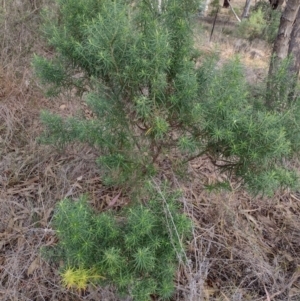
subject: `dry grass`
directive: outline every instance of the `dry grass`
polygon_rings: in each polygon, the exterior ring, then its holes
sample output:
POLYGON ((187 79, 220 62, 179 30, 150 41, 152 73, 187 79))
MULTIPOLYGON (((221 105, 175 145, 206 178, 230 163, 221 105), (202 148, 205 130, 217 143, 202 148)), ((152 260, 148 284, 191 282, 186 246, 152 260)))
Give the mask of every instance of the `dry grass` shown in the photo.
MULTIPOLYGON (((81 300, 88 296, 82 296, 77 292, 69 292, 61 287, 56 264, 51 266, 40 258, 40 250, 42 246, 50 246, 56 243, 56 239, 50 225, 53 209, 57 201, 66 197, 75 197, 83 193, 89 193, 91 201, 95 207, 101 208, 109 203, 115 192, 104 189, 94 164, 96 156, 93 149, 86 146, 80 146, 74 145, 59 153, 50 147, 39 145, 35 139, 40 132, 39 111, 43 106, 35 107, 31 103, 32 98, 42 99, 42 94, 35 92, 26 96, 15 89, 16 95, 12 93, 0 101, 1 147, 0 176, 0 200, 1 204, 0 223, 0 254, 1 274, 0 300, 81 300)), ((101 300, 110 295, 109 300, 114 300, 114 295, 107 290, 100 289, 89 292, 89 300, 101 300)), ((50 108, 56 108, 58 104, 51 103, 50 108)))
POLYGON ((239 58, 244 67, 246 77, 249 83, 254 84, 261 82, 263 78, 267 75, 272 48, 268 43, 262 40, 256 39, 250 42, 248 40, 231 36, 238 24, 236 20, 232 19, 232 15, 220 15, 214 29, 212 37, 211 32, 213 25, 214 18, 210 17, 196 19, 194 30, 194 39, 196 47, 204 54, 218 54, 220 65, 236 56, 239 58))
POLYGON ((105 288, 92 289, 84 295, 77 292, 68 291, 61 287, 57 264, 50 265, 40 258, 40 249, 44 246, 50 246, 56 243, 56 239, 50 223, 56 202, 65 197, 75 197, 82 193, 89 193, 91 201, 95 207, 101 208, 108 204, 115 192, 103 189, 95 164, 95 154, 94 150, 85 146, 72 146, 60 153, 50 147, 39 145, 36 140, 41 130, 41 125, 39 119, 40 110, 44 108, 70 115, 79 109, 79 104, 67 98, 55 100, 46 100, 33 76, 30 65, 33 51, 43 52, 44 45, 39 38, 40 11, 49 1, 32 1, 4 0, 1 4, 1 22, 4 26, 0 28, 1 43, 0 50, 1 63, 0 70, 0 201, 1 205, 0 220, 0 299, 4 301, 19 300, 115 300, 114 294, 105 288))
POLYGON ((203 295, 199 300, 299 300, 300 292, 300 261, 299 257, 300 243, 300 223, 299 219, 300 205, 300 196, 287 192, 276 195, 273 199, 259 198, 254 198, 239 190, 235 190, 234 183, 232 183, 233 192, 209 193, 203 189, 203 184, 215 182, 219 176, 207 159, 202 159, 191 164, 191 176, 192 180, 188 185, 184 185, 187 210, 192 217, 196 226, 194 239, 191 245, 191 255, 194 259, 195 275, 207 275, 202 282, 202 290, 197 291, 203 295))
MULTIPOLYGON (((56 202, 66 197, 76 197, 83 193, 88 193, 91 204, 98 210, 102 210, 110 206, 117 207, 129 201, 122 194, 115 203, 114 198, 120 192, 109 190, 103 186, 95 163, 97 152, 90 147, 75 144, 60 152, 48 146, 40 145, 35 141, 41 130, 39 115, 41 109, 47 109, 67 115, 72 114, 82 108, 80 102, 72 98, 64 98, 46 101, 33 76, 30 67, 30 61, 33 50, 43 51, 43 44, 37 37, 40 7, 47 4, 47 1, 25 1, 11 0, 2 2, 2 8, 6 9, 4 26, 0 31, 2 42, 0 50, 1 59, 0 74, 0 204, 0 299, 4 301, 27 300, 47 300, 51 301, 70 300, 104 300, 111 301, 118 300, 110 288, 90 288, 83 294, 61 288, 57 263, 46 263, 41 257, 40 252, 41 247, 50 246, 56 243, 56 238, 51 226, 51 220, 56 202)), ((210 193, 204 189, 204 185, 213 183, 220 177, 208 160, 202 158, 191 163, 189 169, 189 181, 177 181, 174 175, 171 175, 175 186, 180 187, 184 193, 182 200, 186 211, 194 221, 195 226, 193 238, 190 242, 187 254, 189 262, 178 271, 176 300, 207 301, 239 301, 246 300, 267 301, 271 300, 294 301, 300 300, 300 261, 299 257, 300 243, 300 195, 291 193, 287 191, 277 195, 273 199, 253 198, 236 188, 236 184, 232 183, 233 192, 210 193)), ((217 33, 214 43, 200 47, 208 52, 226 47, 226 52, 220 51, 224 60, 238 51, 234 48, 234 40, 224 39, 217 33)), ((248 64, 246 58, 249 54, 245 50, 241 60, 250 67, 256 69, 252 64, 248 64)), ((261 69, 266 68, 255 59, 258 64, 261 69)))

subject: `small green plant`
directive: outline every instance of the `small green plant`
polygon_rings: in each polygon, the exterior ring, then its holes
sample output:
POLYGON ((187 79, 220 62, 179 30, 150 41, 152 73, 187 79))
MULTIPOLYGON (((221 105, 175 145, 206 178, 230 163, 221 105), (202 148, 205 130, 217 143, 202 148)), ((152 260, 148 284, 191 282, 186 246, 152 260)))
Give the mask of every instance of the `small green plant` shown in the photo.
POLYGON ((265 1, 258 1, 253 9, 249 19, 244 19, 239 25, 237 31, 238 35, 244 38, 251 40, 257 38, 266 40, 268 43, 272 44, 275 40, 278 29, 281 14, 280 10, 273 10, 269 4, 265 1))
POLYGON ((265 28, 263 33, 263 37, 269 44, 273 44, 276 38, 280 21, 281 14, 280 10, 272 10, 271 14, 270 12, 270 17, 265 28))
POLYGON ((264 13, 259 8, 259 10, 252 12, 249 18, 250 19, 245 19, 239 24, 238 29, 238 34, 243 37, 250 40, 261 37, 264 31, 266 24, 266 22, 264 18, 264 13))
POLYGON ((65 266, 61 274, 63 285, 69 288, 84 290, 88 283, 97 284, 113 284, 117 289, 120 295, 131 295, 136 301, 151 300, 150 295, 157 295, 165 301, 173 295, 175 273, 179 261, 183 259, 184 251, 184 242, 191 232, 192 222, 179 211, 178 194, 165 192, 162 194, 152 193, 149 200, 143 205, 138 203, 130 205, 118 213, 107 212, 96 214, 88 204, 84 196, 77 201, 65 199, 58 204, 54 216, 53 225, 59 239, 58 245, 49 252, 56 255, 55 260, 62 260, 65 266))

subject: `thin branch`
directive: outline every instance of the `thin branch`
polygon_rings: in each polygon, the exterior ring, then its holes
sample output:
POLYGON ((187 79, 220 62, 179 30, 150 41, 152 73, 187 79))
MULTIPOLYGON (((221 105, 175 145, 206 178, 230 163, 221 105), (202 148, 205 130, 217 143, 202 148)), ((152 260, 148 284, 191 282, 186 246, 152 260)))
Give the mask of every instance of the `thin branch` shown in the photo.
POLYGON ((233 13, 238 21, 241 22, 240 18, 238 16, 235 12, 229 0, 228 2, 230 7, 233 13))
POLYGON ((219 7, 218 7, 214 20, 213 25, 210 36, 209 42, 211 42, 211 41, 213 34, 217 18, 219 11, 219 7))
POLYGON ((190 157, 184 161, 182 162, 185 163, 186 163, 195 159, 203 155, 208 151, 206 150, 205 150, 201 152, 196 155, 192 156, 193 157, 190 157))

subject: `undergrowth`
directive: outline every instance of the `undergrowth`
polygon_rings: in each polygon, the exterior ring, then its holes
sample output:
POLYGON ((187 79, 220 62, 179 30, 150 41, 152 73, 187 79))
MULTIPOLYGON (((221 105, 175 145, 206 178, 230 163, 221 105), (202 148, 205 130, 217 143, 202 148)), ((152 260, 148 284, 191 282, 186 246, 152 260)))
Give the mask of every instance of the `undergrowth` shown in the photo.
POLYGON ((243 19, 241 23, 237 26, 237 32, 238 36, 248 39, 251 41, 257 38, 265 40, 270 44, 274 42, 277 34, 278 28, 280 22, 281 10, 273 10, 269 4, 265 1, 258 1, 255 5, 248 19, 243 19))
POLYGON ((59 239, 59 244, 50 252, 55 254, 55 261, 62 260, 64 264, 62 275, 63 282, 68 288, 86 289, 88 283, 101 284, 109 283, 115 285, 120 295, 131 295, 135 301, 151 300, 150 295, 157 295, 164 300, 171 298, 174 293, 174 278, 178 263, 185 260, 185 240, 191 233, 191 221, 184 215, 179 212, 178 195, 167 193, 162 197, 157 194, 153 193, 145 204, 134 203, 117 213, 105 212, 98 214, 94 213, 83 197, 79 201, 63 200, 57 205, 53 225, 59 239))

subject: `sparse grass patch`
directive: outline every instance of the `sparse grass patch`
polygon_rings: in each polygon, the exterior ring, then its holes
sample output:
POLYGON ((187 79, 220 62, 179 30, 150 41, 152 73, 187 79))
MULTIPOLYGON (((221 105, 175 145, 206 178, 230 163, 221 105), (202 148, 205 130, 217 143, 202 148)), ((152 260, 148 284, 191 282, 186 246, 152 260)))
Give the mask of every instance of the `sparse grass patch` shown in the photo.
POLYGON ((0 53, 1 63, 4 68, 12 65, 20 71, 19 76, 23 75, 19 67, 24 67, 24 63, 27 67, 32 53, 41 47, 43 43, 40 38, 40 25, 41 17, 40 13, 42 9, 49 5, 53 5, 53 2, 49 0, 34 0, 30 1, 8 0, 4 0, 1 5, 0 12, 0 20, 1 24, 0 31, 0 53))

